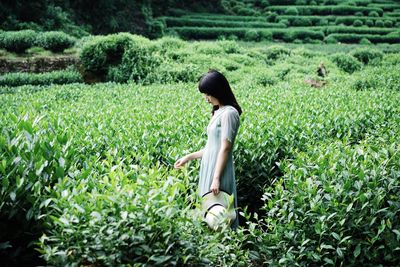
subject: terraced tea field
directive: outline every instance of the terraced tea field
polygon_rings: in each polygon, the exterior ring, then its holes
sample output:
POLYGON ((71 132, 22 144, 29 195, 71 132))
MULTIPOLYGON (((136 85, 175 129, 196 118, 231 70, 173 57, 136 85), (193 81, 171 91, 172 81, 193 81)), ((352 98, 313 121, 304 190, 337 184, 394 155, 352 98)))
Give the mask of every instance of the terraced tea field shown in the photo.
POLYGON ((182 11, 177 10, 175 16, 167 16, 161 18, 167 26, 167 30, 185 39, 238 39, 250 41, 278 41, 304 43, 372 43, 400 43, 399 31, 400 21, 400 4, 395 1, 383 1, 375 0, 371 1, 271 1, 267 2, 261 1, 223 1, 224 8, 231 14, 196 13, 188 14, 182 11))

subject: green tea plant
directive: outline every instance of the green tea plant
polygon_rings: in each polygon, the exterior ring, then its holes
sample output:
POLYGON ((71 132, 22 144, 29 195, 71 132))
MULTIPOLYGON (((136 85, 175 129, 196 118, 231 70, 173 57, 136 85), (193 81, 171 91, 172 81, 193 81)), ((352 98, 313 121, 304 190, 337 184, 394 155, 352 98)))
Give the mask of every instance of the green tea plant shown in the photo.
POLYGON ((12 52, 23 53, 27 49, 35 46, 50 50, 54 52, 61 52, 65 49, 74 46, 76 39, 73 37, 63 32, 58 31, 36 32, 32 30, 22 30, 20 31, 5 31, 0 33, 0 47, 12 52))
POLYGON ((375 64, 362 65, 348 53, 330 57, 316 49, 277 47, 248 46, 232 41, 202 42, 187 42, 174 38, 165 38, 154 41, 126 34, 104 37, 95 37, 88 41, 82 54, 89 70, 106 73, 112 82, 89 85, 84 84, 4 86, 0 88, 0 142, 0 215, 2 225, 0 253, 2 258, 11 262, 27 252, 28 244, 38 252, 46 265, 187 265, 191 266, 300 265, 345 265, 368 264, 395 265, 399 255, 398 179, 399 175, 399 76, 396 71, 400 65, 399 54, 386 54, 375 64), (211 117, 211 109, 197 89, 197 78, 210 68, 221 70, 227 77, 243 110, 237 141, 233 151, 236 173, 241 227, 236 231, 212 232, 202 223, 198 213, 199 198, 196 191, 199 161, 192 162, 180 171, 172 168, 177 158, 205 146, 207 124, 211 117), (304 80, 315 75, 316 68, 322 61, 328 68, 327 84, 321 88, 310 87, 304 80), (116 83, 118 77, 132 77, 128 83, 116 83), (142 79, 133 79, 140 69, 142 79), (135 59, 142 64, 133 69, 135 59))
POLYGON ((295 265, 314 264, 328 266, 335 265, 376 264, 395 265, 399 257, 400 240, 398 216, 399 192, 398 186, 399 168, 399 145, 388 142, 387 135, 377 142, 369 140, 353 146, 338 141, 311 148, 308 153, 302 153, 296 156, 296 160, 283 163, 283 168, 287 170, 284 177, 275 188, 267 191, 264 196, 266 202, 265 209, 268 214, 265 218, 266 231, 262 236, 260 244, 265 254, 266 263, 273 264, 295 265))
POLYGON ((344 71, 348 73, 352 73, 356 71, 361 69, 362 65, 356 58, 351 55, 349 55, 342 53, 338 53, 331 56, 333 62, 335 62, 338 67, 344 71))
POLYGON ((39 74, 31 73, 8 73, 0 76, 0 86, 14 87, 24 85, 47 85, 58 84, 79 83, 83 81, 80 73, 75 70, 65 70, 63 71, 55 71, 44 73, 37 73, 39 74))

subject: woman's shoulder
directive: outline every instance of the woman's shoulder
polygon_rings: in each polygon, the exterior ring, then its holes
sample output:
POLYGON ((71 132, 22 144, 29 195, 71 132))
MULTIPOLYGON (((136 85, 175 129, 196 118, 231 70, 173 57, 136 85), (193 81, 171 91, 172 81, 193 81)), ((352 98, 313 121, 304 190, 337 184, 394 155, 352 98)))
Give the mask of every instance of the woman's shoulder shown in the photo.
POLYGON ((235 107, 228 105, 226 107, 226 111, 224 111, 228 114, 230 114, 236 116, 236 115, 239 116, 239 113, 235 107))
POLYGON ((222 119, 226 119, 230 121, 238 121, 240 120, 240 116, 238 111, 232 106, 226 106, 226 107, 223 112, 222 117, 222 119))

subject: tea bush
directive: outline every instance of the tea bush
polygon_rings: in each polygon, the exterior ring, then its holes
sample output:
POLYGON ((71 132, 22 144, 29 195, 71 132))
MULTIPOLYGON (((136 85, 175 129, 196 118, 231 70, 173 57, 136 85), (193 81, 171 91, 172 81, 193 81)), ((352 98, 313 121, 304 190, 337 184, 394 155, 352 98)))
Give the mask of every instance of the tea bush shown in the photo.
POLYGON ((358 20, 356 20, 353 22, 353 26, 357 27, 361 27, 363 25, 362 21, 358 20))
POLYGON ((36 32, 32 30, 23 30, 19 31, 6 31, 0 33, 0 47, 12 52, 23 53, 26 49, 37 46, 46 49, 56 52, 61 52, 65 49, 74 46, 76 39, 65 33, 61 32, 54 31, 44 32, 36 32))
POLYGON ((352 73, 361 69, 362 65, 356 58, 350 55, 347 55, 343 53, 338 53, 340 54, 335 54, 331 56, 332 61, 342 70, 348 73, 352 73))
POLYGON ((36 39, 35 43, 36 45, 45 49, 50 50, 54 52, 61 52, 65 49, 72 47, 75 43, 76 42, 75 38, 74 38, 63 32, 51 31, 47 32, 45 32, 39 33, 36 39))
POLYGON ((276 60, 283 57, 289 56, 291 52, 290 50, 282 46, 276 45, 272 46, 271 46, 266 49, 265 50, 265 54, 267 59, 272 60, 276 60))
POLYGON ((260 36, 256 30, 247 30, 244 36, 244 39, 247 41, 259 41, 261 40, 260 36))
POLYGON ((397 70, 400 65, 398 63, 391 66, 390 65, 384 66, 374 66, 370 68, 367 68, 363 75, 356 75, 352 83, 352 88, 356 90, 382 90, 383 88, 386 90, 395 90, 400 91, 400 75, 397 70))
POLYGON ((121 33, 107 36, 100 36, 89 41, 83 46, 80 58, 81 58, 82 65, 86 71, 92 72, 100 76, 104 81, 107 78, 119 82, 125 82, 129 80, 138 81, 145 79, 146 77, 154 68, 159 62, 158 58, 152 54, 152 49, 150 41, 144 37, 136 36, 126 33, 121 33))
POLYGON ((23 30, 21 31, 12 31, 4 32, 0 33, 0 48, 3 48, 9 51, 20 53, 24 52, 27 49, 31 47, 35 46, 36 35, 35 31, 31 30, 23 30))
POLYGON ((377 50, 373 49, 366 48, 364 49, 359 49, 352 52, 351 54, 361 62, 365 64, 368 64, 373 61, 377 62, 381 61, 383 57, 383 53, 377 50))

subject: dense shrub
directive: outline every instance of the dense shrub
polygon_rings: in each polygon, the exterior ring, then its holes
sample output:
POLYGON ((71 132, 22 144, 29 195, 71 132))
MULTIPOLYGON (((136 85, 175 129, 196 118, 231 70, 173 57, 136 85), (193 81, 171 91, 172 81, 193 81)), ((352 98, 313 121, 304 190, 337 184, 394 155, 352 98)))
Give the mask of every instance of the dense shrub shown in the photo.
POLYGON ((298 15, 299 13, 296 7, 289 7, 285 12, 286 15, 298 15))
POLYGON ((342 70, 348 73, 352 73, 356 71, 361 69, 362 65, 355 57, 343 53, 339 53, 331 56, 331 60, 342 70))
POLYGON ((369 17, 379 17, 379 14, 375 11, 370 11, 368 14, 369 17))
POLYGON ((143 81, 150 72, 159 64, 159 60, 156 56, 152 54, 152 49, 150 41, 146 38, 125 33, 97 37, 87 42, 83 47, 80 56, 83 68, 87 71, 92 72, 101 77, 101 79, 106 80, 111 78, 115 81, 120 82, 125 82, 129 80, 138 81, 143 81))
POLYGON ((393 27, 393 22, 389 20, 385 20, 384 23, 384 27, 389 27, 387 28, 393 27))
POLYGON ((273 46, 269 46, 265 51, 266 58, 270 60, 276 60, 283 57, 289 56, 291 52, 289 49, 284 47, 285 46, 274 45, 273 46))
POLYGON ((330 35, 324 39, 324 42, 328 44, 334 44, 338 43, 338 40, 334 37, 330 35))
POLYGON ((81 62, 85 69, 90 71, 97 72, 105 72, 107 69, 109 64, 118 64, 121 62, 122 56, 129 47, 131 40, 131 36, 127 34, 120 34, 118 35, 100 36, 92 39, 85 43, 82 48, 81 55, 81 62))
POLYGON ((262 31, 259 33, 260 35, 261 40, 266 41, 272 41, 273 37, 273 35, 271 31, 262 31))
POLYGON ((352 52, 351 54, 361 62, 365 64, 368 64, 373 61, 381 61, 383 57, 383 53, 380 51, 373 49, 367 48, 363 48, 365 49, 358 49, 352 52))
POLYGON ((9 86, 9 87, 25 85, 41 85, 60 84, 77 83, 83 81, 81 76, 79 72, 75 71, 67 71, 56 71, 45 73, 34 74, 30 73, 8 73, 0 76, 0 86, 9 86))
POLYGON ((384 26, 384 22, 381 20, 376 20, 375 22, 375 26, 379 27, 383 27, 384 26))
POLYGON ((47 32, 45 32, 39 33, 36 39, 35 43, 36 45, 45 49, 50 50, 54 52, 62 52, 64 49, 72 47, 75 43, 76 39, 63 32, 51 31, 47 32))
POLYGON ((281 24, 284 24, 287 28, 290 24, 289 20, 285 19, 281 19, 283 20, 279 20, 280 25, 281 24))
POLYGON ((270 4, 268 0, 260 0, 259 3, 261 8, 265 8, 269 6, 270 4))
POLYGON ((266 19, 267 19, 268 22, 277 22, 278 15, 277 14, 273 12, 269 12, 266 19))
POLYGON ((152 20, 148 20, 147 22, 148 26, 148 30, 147 35, 149 38, 159 38, 163 36, 164 36, 166 29, 166 25, 164 20, 158 19, 154 19, 152 20))
POLYGON ((260 37, 259 33, 255 30, 247 30, 245 33, 244 40, 249 41, 260 41, 260 37))
POLYGON ((363 45, 371 45, 372 43, 366 38, 362 38, 359 43, 363 45))
POLYGON ((31 30, 24 30, 20 31, 14 31, 4 32, 0 33, 1 37, 0 38, 0 48, 3 48, 9 51, 20 53, 24 52, 27 49, 31 47, 35 46, 36 36, 36 35, 35 31, 31 30))
POLYGON ((366 20, 365 24, 369 27, 373 27, 374 25, 374 21, 369 19, 367 20, 366 20))
POLYGON ((357 27, 361 27, 363 24, 363 22, 359 20, 355 20, 353 23, 353 26, 357 27))

